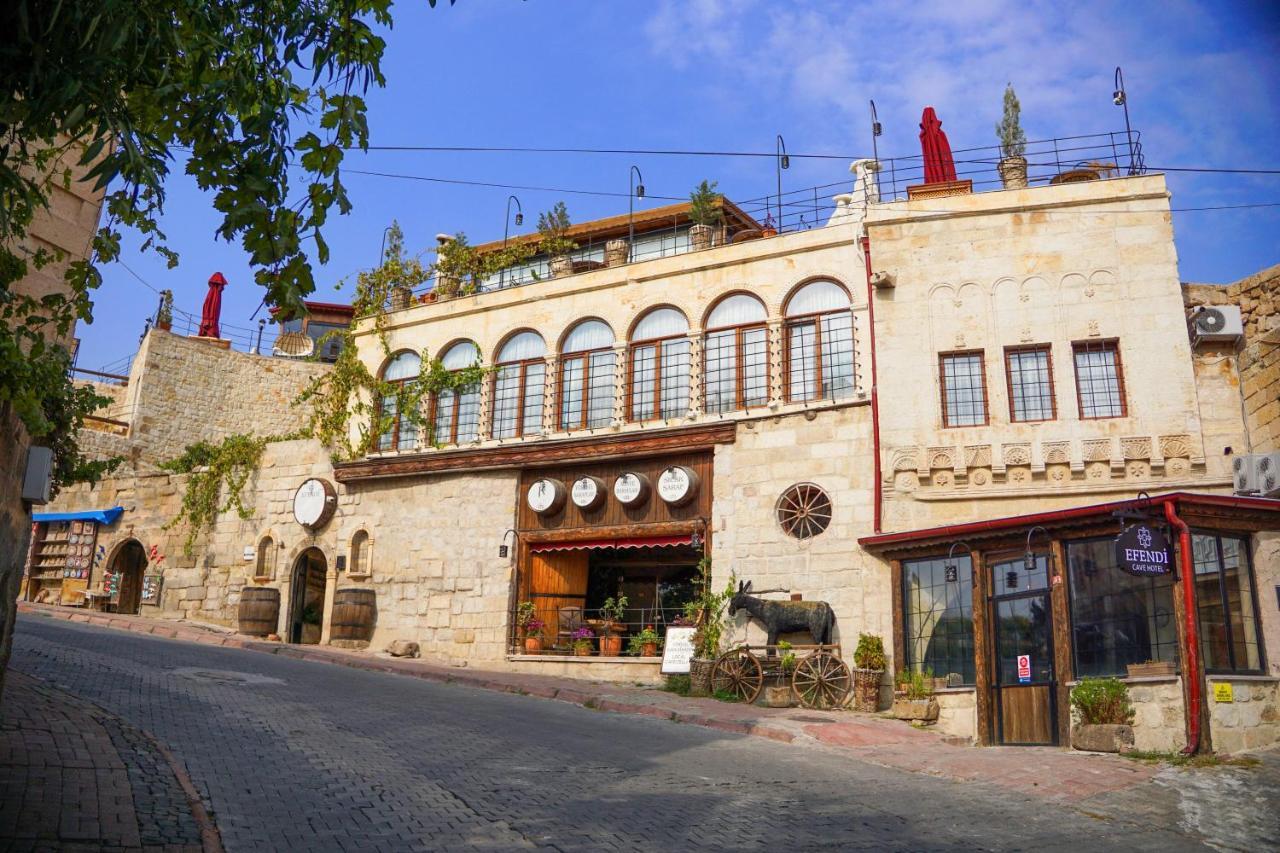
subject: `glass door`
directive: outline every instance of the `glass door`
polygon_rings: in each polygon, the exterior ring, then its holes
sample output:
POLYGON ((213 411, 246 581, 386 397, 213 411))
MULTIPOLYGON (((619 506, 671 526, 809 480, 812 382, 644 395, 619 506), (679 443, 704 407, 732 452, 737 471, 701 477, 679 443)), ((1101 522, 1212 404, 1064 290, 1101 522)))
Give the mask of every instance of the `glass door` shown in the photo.
POLYGON ((990 571, 995 593, 991 600, 992 647, 995 655, 994 702, 998 743, 1008 745, 1052 745, 1057 743, 1056 686, 1053 667, 1053 633, 1047 557, 1036 556, 1034 568, 1028 571, 1022 558, 993 564, 990 571))

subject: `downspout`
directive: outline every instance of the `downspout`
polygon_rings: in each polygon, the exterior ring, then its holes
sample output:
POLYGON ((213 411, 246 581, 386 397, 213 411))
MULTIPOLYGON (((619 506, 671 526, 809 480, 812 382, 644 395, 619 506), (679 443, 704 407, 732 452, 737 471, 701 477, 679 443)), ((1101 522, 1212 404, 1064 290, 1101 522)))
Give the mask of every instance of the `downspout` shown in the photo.
POLYGON ((1202 705, 1197 614, 1191 534, 1188 525, 1177 515, 1174 500, 1164 502, 1165 519, 1178 531, 1180 574, 1182 584, 1187 655, 1186 671, 1188 708, 1187 715, 1187 746, 1182 750, 1183 754, 1192 755, 1199 751, 1201 738, 1201 709, 1202 705))
POLYGON ((869 235, 864 234, 860 239, 864 256, 867 285, 867 296, 870 354, 871 392, 871 405, 874 470, 873 533, 879 535, 882 531, 882 510, 883 488, 881 470, 881 457, 878 409, 878 390, 876 358, 874 304, 874 288, 871 281, 872 270, 869 235))

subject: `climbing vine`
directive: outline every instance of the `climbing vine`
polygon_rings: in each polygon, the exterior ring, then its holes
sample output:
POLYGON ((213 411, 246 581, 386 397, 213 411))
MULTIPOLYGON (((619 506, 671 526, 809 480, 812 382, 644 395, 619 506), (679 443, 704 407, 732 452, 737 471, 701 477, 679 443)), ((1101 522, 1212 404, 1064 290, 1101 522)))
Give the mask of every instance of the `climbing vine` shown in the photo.
POLYGON ((243 520, 252 516, 243 501, 242 491, 248 479, 257 468, 266 444, 281 437, 273 438, 236 434, 227 437, 217 446, 204 440, 188 446, 180 456, 159 465, 162 470, 189 475, 180 513, 164 526, 165 531, 185 521, 188 528, 183 552, 189 556, 199 533, 213 525, 219 513, 234 509, 243 520), (226 499, 222 500, 225 485, 226 499))

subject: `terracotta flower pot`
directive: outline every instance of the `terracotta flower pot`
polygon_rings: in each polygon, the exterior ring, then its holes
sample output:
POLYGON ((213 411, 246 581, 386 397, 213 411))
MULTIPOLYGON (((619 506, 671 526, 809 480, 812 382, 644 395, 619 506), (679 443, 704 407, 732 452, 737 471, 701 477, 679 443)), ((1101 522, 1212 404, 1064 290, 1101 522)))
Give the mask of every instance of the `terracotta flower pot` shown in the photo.
POLYGON ((604 635, 599 638, 600 652, 601 656, 620 656, 622 648, 622 637, 618 635, 604 635))
POLYGON ((542 643, 541 636, 528 636, 524 638, 524 650, 526 654, 534 654, 542 652, 542 643))
POLYGON ((772 237, 776 236, 778 232, 775 228, 770 228, 766 227, 761 229, 761 237, 772 237))
POLYGON ((171 330, 171 325, 172 325, 170 321, 157 321, 155 328, 166 332, 171 330))
POLYGON ((657 643, 644 643, 641 647, 641 656, 646 657, 656 657, 658 654, 658 650, 657 643))
POLYGON ((574 646, 574 656, 592 656, 592 650, 590 646, 574 646))

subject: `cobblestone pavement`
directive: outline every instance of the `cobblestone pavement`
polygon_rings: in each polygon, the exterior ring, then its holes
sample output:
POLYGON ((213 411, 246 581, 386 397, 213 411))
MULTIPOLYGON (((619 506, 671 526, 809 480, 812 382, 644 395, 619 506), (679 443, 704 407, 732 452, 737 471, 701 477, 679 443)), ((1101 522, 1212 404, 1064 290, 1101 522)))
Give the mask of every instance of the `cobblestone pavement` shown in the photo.
POLYGON ((164 756, 144 733, 70 695, 17 673, 10 675, 0 709, 0 838, 6 850, 82 850, 201 851, 201 835, 185 794, 164 756))
MULTIPOLYGON (((565 703, 59 622, 25 618, 19 620, 12 666, 91 700, 161 738, 191 773, 230 850, 602 850, 918 849, 1161 850, 1201 849, 1204 837, 1179 800, 1183 786, 1151 781, 1118 794, 1098 794, 1074 808, 982 782, 960 783, 867 763, 821 746, 786 744, 644 717, 607 714, 565 703)), ((1251 849, 1272 847, 1264 820, 1251 849)))

